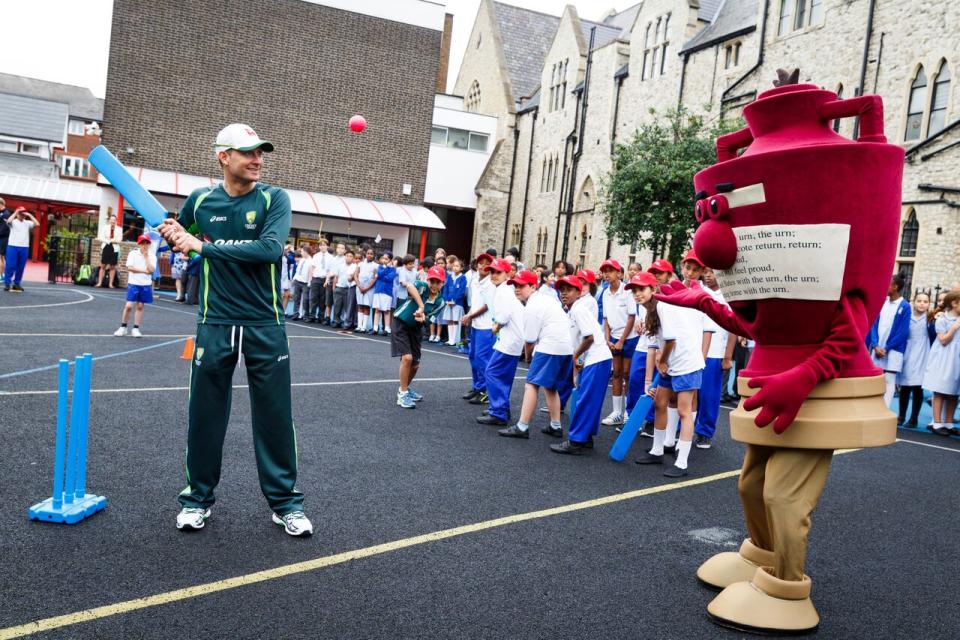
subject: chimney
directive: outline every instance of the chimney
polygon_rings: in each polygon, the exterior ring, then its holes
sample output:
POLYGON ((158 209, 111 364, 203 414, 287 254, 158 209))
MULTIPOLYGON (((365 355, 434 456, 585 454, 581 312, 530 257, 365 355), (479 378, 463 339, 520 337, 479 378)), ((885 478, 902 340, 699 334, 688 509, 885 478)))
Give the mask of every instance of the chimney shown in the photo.
POLYGON ((447 93, 447 87, 446 89, 449 66, 451 40, 453 21, 453 14, 447 13, 444 20, 444 26, 441 43, 439 66, 436 89, 436 93, 447 93))

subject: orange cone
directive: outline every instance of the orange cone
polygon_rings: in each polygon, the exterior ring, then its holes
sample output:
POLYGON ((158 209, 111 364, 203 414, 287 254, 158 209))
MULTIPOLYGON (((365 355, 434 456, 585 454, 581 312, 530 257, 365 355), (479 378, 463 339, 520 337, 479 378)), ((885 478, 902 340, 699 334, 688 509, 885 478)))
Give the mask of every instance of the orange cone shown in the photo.
POLYGON ((182 354, 179 359, 186 360, 191 360, 194 354, 195 344, 194 337, 191 336, 187 338, 182 354))

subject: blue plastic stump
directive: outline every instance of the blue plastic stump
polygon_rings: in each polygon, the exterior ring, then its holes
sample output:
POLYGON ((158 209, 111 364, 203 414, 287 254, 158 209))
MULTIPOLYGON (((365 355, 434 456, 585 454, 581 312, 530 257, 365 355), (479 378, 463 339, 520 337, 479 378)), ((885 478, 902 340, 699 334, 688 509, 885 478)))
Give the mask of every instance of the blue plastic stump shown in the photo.
POLYGON ((74 389, 68 420, 67 405, 69 374, 69 362, 61 358, 58 369, 58 394, 53 492, 51 497, 29 508, 28 517, 33 520, 74 524, 106 507, 108 500, 104 497, 86 493, 87 434, 89 425, 92 354, 85 354, 75 360, 74 389))

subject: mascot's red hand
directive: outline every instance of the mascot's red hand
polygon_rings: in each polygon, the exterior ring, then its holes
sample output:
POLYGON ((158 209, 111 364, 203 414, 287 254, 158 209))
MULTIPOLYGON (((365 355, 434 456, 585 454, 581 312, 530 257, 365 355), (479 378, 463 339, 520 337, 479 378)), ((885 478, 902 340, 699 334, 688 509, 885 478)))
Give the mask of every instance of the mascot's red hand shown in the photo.
POLYGON ((773 422, 774 433, 781 434, 792 424, 801 406, 818 382, 818 375, 806 362, 780 374, 753 378, 748 381, 748 387, 761 390, 744 401, 744 409, 750 411, 760 408, 760 412, 755 419, 755 424, 759 427, 765 427, 773 422))
POLYGON ((697 309, 707 315, 722 328, 739 336, 752 337, 748 329, 742 325, 740 320, 729 307, 718 302, 695 281, 689 288, 680 281, 676 280, 660 285, 660 291, 654 295, 657 300, 677 306, 697 309))

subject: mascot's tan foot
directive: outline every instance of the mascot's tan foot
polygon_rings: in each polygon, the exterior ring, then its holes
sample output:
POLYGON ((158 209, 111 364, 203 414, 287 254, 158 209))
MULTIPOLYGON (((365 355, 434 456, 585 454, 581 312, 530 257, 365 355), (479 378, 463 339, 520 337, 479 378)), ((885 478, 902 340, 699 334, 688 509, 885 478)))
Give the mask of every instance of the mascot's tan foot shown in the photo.
POLYGON ((752 580, 731 585, 722 591, 708 606, 708 612, 713 622, 723 626, 754 633, 774 635, 797 635, 815 631, 819 623, 819 617, 810 598, 812 582, 807 575, 800 581, 788 581, 779 579, 771 575, 772 567, 757 568, 752 580))
POLYGON ((774 562, 774 553, 755 546, 749 538, 744 540, 738 552, 725 552, 717 554, 706 561, 700 566, 697 572, 697 578, 706 586, 719 590, 739 582, 749 582, 757 572, 758 567, 765 566, 772 566, 774 562))

